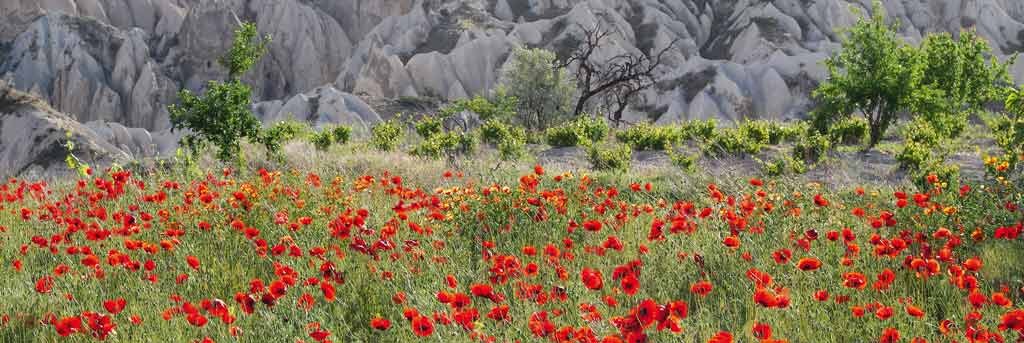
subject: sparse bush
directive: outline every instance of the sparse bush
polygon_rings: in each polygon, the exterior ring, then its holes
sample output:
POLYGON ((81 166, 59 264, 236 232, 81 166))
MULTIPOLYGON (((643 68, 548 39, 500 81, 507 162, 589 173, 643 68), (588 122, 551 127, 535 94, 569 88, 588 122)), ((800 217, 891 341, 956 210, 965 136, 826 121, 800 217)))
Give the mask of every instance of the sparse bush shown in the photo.
POLYGON ((431 137, 422 142, 411 151, 411 155, 430 158, 440 158, 444 157, 453 158, 459 155, 467 155, 472 153, 476 150, 477 144, 475 136, 469 133, 455 132, 445 132, 431 135, 431 137))
POLYGON ((594 170, 611 170, 624 171, 629 169, 631 162, 632 151, 628 145, 622 144, 609 144, 596 144, 590 147, 588 153, 589 160, 594 170))
MULTIPOLYGON (((720 153, 731 154, 738 154, 742 153, 754 155, 760 152, 764 145, 764 142, 748 137, 745 131, 739 128, 721 130, 709 141, 702 147, 708 155, 716 155, 720 153)), ((767 133, 762 137, 767 139, 767 133)), ((759 137, 762 132, 758 132, 759 137)))
POLYGON ((518 159, 525 152, 526 136, 525 130, 521 127, 509 125, 497 120, 489 120, 484 123, 480 129, 481 140, 486 144, 490 144, 498 149, 500 157, 504 160, 511 160, 518 159))
POLYGON ((920 119, 914 119, 907 124, 902 131, 903 136, 905 141, 919 143, 929 148, 937 146, 944 138, 936 131, 932 125, 925 121, 920 119))
POLYGON ((330 130, 335 144, 344 144, 348 143, 351 137, 352 128, 348 126, 340 125, 336 125, 338 126, 333 126, 330 130))
POLYGON ((806 133, 794 144, 793 151, 793 156, 795 160, 814 163, 821 159, 831 148, 831 141, 825 136, 815 131, 806 133))
POLYGON ((759 161, 761 166, 762 171, 765 175, 772 176, 779 176, 785 174, 786 170, 787 162, 785 158, 777 158, 772 160, 766 161, 759 161))
POLYGON ((665 150, 670 148, 681 141, 682 137, 678 128, 669 126, 657 126, 644 122, 627 129, 616 133, 616 139, 620 142, 624 143, 636 150, 646 151, 647 150, 665 150))
POLYGON ((296 139, 302 138, 309 134, 312 130, 307 123, 291 120, 286 120, 275 123, 267 128, 263 129, 258 140, 267 150, 271 155, 275 155, 279 153, 281 148, 285 142, 296 139))
POLYGON ((314 133, 309 136, 309 140, 314 146, 317 150, 324 151, 328 150, 334 142, 333 132, 325 129, 314 133))
POLYGON ((775 123, 759 120, 744 120, 737 128, 737 132, 740 136, 754 144, 761 145, 769 144, 771 140, 771 133, 774 127, 779 126, 775 123))
POLYGON ((830 127, 828 134, 832 142, 845 145, 855 145, 862 144, 869 131, 868 122, 862 118, 858 117, 850 117, 839 121, 830 127))
POLYGON ((415 124, 415 131, 421 138, 425 139, 429 139, 433 136, 440 133, 444 130, 441 120, 435 117, 431 116, 425 116, 419 119, 415 124))
POLYGON ((701 120, 693 120, 680 124, 679 131, 681 139, 688 140, 696 139, 707 140, 711 140, 717 132, 717 120, 713 119, 701 120))
POLYGON ((906 141, 902 150, 897 154, 896 159, 900 164, 901 168, 912 171, 920 170, 922 166, 932 158, 932 148, 923 143, 912 141, 906 141))
POLYGON ((675 166, 686 172, 691 173, 696 171, 696 166, 697 160, 699 156, 681 153, 675 151, 669 148, 668 152, 670 160, 674 166, 675 166))
POLYGON ((610 129, 607 123, 602 119, 594 117, 584 116, 575 120, 546 130, 545 137, 548 144, 555 147, 588 146, 594 143, 603 141, 607 135, 610 129))
POLYGON ((793 143, 799 140, 802 136, 806 134, 810 128, 807 122, 799 121, 800 122, 789 123, 781 125, 772 126, 769 139, 769 144, 776 145, 785 142, 789 142, 793 143))
POLYGON ((391 120, 382 122, 373 127, 371 131, 371 145, 382 151, 391 151, 398 147, 401 141, 403 134, 403 126, 395 120, 391 120))
POLYGON ((445 106, 438 111, 439 117, 443 118, 447 118, 464 111, 476 113, 482 121, 488 121, 495 120, 509 122, 515 117, 518 104, 518 99, 510 95, 500 88, 490 99, 479 95, 469 99, 459 99, 445 106))

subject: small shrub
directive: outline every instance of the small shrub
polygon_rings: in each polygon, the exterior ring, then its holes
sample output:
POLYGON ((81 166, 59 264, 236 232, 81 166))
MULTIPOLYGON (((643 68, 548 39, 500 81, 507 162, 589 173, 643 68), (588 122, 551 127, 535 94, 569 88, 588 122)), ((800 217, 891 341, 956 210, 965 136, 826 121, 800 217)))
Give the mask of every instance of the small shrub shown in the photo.
POLYGON ((339 144, 344 144, 348 143, 351 137, 352 128, 348 126, 338 125, 331 128, 331 135, 332 133, 334 143, 339 144))
POLYGON ((322 130, 314 133, 309 136, 309 141, 317 150, 324 151, 328 150, 334 142, 333 131, 326 129, 322 130))
POLYGON ((696 171, 696 164, 698 156, 680 153, 676 152, 670 148, 668 151, 669 157, 673 165, 677 167, 686 172, 691 173, 696 171))
POLYGON ((792 172, 798 174, 803 174, 808 171, 808 167, 805 161, 801 159, 797 159, 791 156, 786 156, 785 159, 786 162, 792 172))
POLYGON ((636 150, 665 150, 670 148, 677 143, 681 141, 682 137, 678 128, 667 126, 657 126, 644 122, 631 127, 616 134, 616 139, 620 142, 624 143, 636 150))
POLYGON ((378 124, 372 128, 371 137, 371 145, 382 151, 391 151, 398 147, 403 134, 403 128, 401 124, 393 120, 389 120, 378 124))
POLYGON ((302 138, 310 134, 312 130, 307 123, 289 120, 276 123, 261 131, 258 141, 265 147, 270 154, 278 154, 281 148, 285 142, 295 139, 302 138))
POLYGON ((896 159, 900 164, 902 169, 914 171, 919 170, 925 163, 931 159, 931 148, 923 143, 908 141, 903 145, 903 149, 897 154, 896 159))
POLYGON ((738 126, 737 130, 740 136, 754 144, 763 145, 770 144, 772 128, 779 126, 776 124, 771 122, 758 120, 746 120, 738 126))
MULTIPOLYGON (((746 135, 745 131, 740 128, 728 129, 722 130, 703 146, 706 154, 715 155, 719 153, 734 154, 744 153, 753 155, 759 153, 763 147, 765 143, 756 139, 751 138, 746 135)), ((768 138, 765 134, 764 138, 768 138)))
POLYGON ((545 137, 549 145, 559 147, 580 146, 578 145, 588 146, 593 143, 602 141, 607 137, 610 127, 603 119, 589 116, 583 116, 572 121, 546 130, 545 137))
POLYGON ((631 161, 632 152, 629 146, 624 144, 596 144, 590 147, 588 156, 594 170, 611 170, 624 171, 629 169, 631 161))
POLYGON ((798 122, 780 125, 773 125, 769 134, 769 144, 775 145, 784 142, 796 143, 811 127, 805 121, 798 122))
POLYGON ((833 142, 846 145, 857 145, 862 144, 867 137, 869 128, 868 122, 864 119, 859 117, 848 117, 833 124, 829 129, 828 135, 833 142))
POLYGON ((762 171, 765 175, 772 176, 779 176, 785 174, 787 165, 785 158, 777 158, 777 159, 766 161, 759 161, 761 166, 762 171))
POLYGON ((415 130, 418 135, 424 139, 430 139, 432 136, 442 132, 444 128, 443 127, 441 120, 436 117, 430 116, 425 116, 415 123, 415 130))
POLYGON ((680 139, 693 140, 691 139, 711 140, 717 131, 717 121, 714 119, 708 119, 706 120, 694 120, 685 122, 679 126, 680 139))
POLYGON ((502 160, 513 160, 517 159, 525 153, 526 135, 525 128, 509 125, 503 122, 496 120, 487 120, 480 128, 480 136, 482 141, 497 148, 497 149, 502 160))
POLYGON ((902 133, 905 141, 919 143, 928 147, 936 147, 943 138, 934 128, 931 124, 923 120, 916 119, 911 121, 903 128, 902 133))
POLYGON ((430 138, 422 142, 411 151, 411 155, 422 157, 432 158, 453 157, 457 155, 468 155, 475 151, 477 146, 477 142, 474 135, 468 133, 454 132, 446 132, 432 135, 430 138))
POLYGON ((826 136, 815 131, 813 132, 807 132, 794 144, 793 151, 793 157, 797 160, 814 163, 824 157, 825 153, 831 149, 831 142, 826 136))

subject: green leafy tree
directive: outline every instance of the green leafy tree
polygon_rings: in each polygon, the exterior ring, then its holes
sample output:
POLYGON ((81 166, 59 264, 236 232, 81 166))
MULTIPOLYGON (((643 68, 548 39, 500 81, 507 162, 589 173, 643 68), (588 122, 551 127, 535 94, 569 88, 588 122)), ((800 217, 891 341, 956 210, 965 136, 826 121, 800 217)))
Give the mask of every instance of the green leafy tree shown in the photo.
POLYGON ((503 73, 502 85, 500 91, 518 100, 518 109, 517 118, 520 124, 532 131, 543 130, 566 121, 572 117, 572 105, 575 87, 564 68, 556 66, 556 57, 553 52, 542 49, 530 49, 518 47, 513 52, 511 60, 503 73))
POLYGON ((244 23, 235 32, 233 44, 228 53, 219 60, 220 64, 228 70, 228 77, 226 81, 209 81, 205 95, 197 95, 188 90, 179 91, 179 104, 171 105, 169 109, 172 128, 176 130, 185 129, 189 131, 180 142, 194 153, 210 142, 218 148, 216 156, 223 161, 228 161, 239 157, 241 139, 261 141, 261 125, 251 112, 251 87, 241 81, 241 76, 256 63, 264 53, 270 40, 269 36, 259 37, 255 24, 244 23))
POLYGON ((834 121, 859 113, 869 122, 869 139, 866 149, 870 149, 879 142, 890 125, 895 122, 900 112, 908 109, 913 102, 915 87, 920 81, 922 73, 915 49, 897 37, 895 27, 885 23, 885 14, 880 2, 874 1, 873 16, 860 19, 842 38, 842 51, 824 61, 830 76, 812 94, 821 105, 813 115, 814 127, 824 134, 834 121))
POLYGON ((1008 70, 1010 64, 1014 63, 1015 57, 1004 63, 999 62, 992 54, 989 44, 973 30, 962 30, 956 40, 948 33, 927 34, 921 45, 919 62, 923 64, 919 89, 913 93, 916 97, 913 112, 924 117, 940 134, 950 138, 958 136, 966 125, 968 116, 979 111, 988 103, 999 99, 1002 87, 1012 83, 1008 70))

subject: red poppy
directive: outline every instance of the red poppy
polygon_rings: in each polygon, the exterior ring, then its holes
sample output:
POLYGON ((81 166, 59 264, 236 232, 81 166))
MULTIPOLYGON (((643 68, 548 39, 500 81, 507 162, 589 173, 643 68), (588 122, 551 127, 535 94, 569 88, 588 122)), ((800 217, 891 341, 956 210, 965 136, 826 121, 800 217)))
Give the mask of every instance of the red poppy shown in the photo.
POLYGON ((186 257, 187 264, 193 269, 197 270, 200 266, 200 261, 197 257, 190 255, 186 257))
POLYGON ((771 326, 765 323, 755 323, 752 329, 752 332, 755 337, 762 340, 770 339, 772 335, 772 331, 771 326))
POLYGON ((625 293, 630 296, 634 295, 638 292, 640 285, 639 281, 636 276, 632 273, 631 273, 624 276, 620 282, 620 286, 625 293))
POLYGON ((691 286, 690 291, 694 294, 696 294, 703 297, 708 295, 712 290, 713 286, 710 282, 703 280, 695 283, 691 286))
POLYGON ((54 286, 54 282, 52 277, 48 276, 45 276, 38 279, 35 285, 36 292, 43 294, 50 293, 54 286))
POLYGON ((333 302, 336 298, 336 291, 334 285, 329 282, 325 280, 320 283, 320 287, 323 294, 325 298, 328 302, 333 302))
POLYGON ((378 316, 371 319, 370 324, 373 329, 384 331, 389 329, 391 325, 390 321, 384 318, 378 316))
POLYGON ((422 337, 426 337, 430 336, 433 332, 434 326, 432 321, 428 317, 424 316, 418 316, 412 320, 412 327, 413 331, 417 336, 422 337))
POLYGON ((822 264, 818 259, 811 257, 806 257, 799 260, 797 264, 797 268, 803 271, 812 271, 816 270, 820 268, 822 264))
POLYGON ((582 281, 587 288, 593 290, 600 290, 603 286, 603 279, 602 275, 600 271, 588 268, 583 268, 581 273, 581 277, 582 281))
POLYGON ((899 342, 900 338, 900 334, 898 330, 894 328, 885 328, 879 340, 879 343, 895 343, 899 342))
POLYGON ((905 310, 907 314, 913 317, 918 318, 922 318, 925 316, 925 312, 920 308, 912 305, 906 305, 905 310))
POLYGON ((126 300, 123 298, 113 299, 104 301, 103 304, 104 308, 111 314, 115 315, 123 311, 126 306, 126 300))
POLYGON ((707 343, 733 343, 733 337, 730 332, 721 331, 709 339, 707 343))

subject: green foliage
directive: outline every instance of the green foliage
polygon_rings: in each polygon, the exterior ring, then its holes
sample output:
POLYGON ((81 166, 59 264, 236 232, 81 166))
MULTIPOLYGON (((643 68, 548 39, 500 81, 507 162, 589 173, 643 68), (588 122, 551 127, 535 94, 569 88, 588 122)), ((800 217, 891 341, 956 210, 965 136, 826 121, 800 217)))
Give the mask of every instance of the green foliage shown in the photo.
POLYGON ((260 58, 267 50, 267 46, 271 41, 271 37, 267 35, 261 38, 258 34, 257 27, 254 23, 242 23, 239 29, 236 30, 232 46, 226 55, 222 56, 218 62, 228 70, 229 79, 236 80, 257 63, 260 58))
POLYGON ((90 166, 77 157, 74 153, 75 148, 75 144, 72 139, 73 135, 71 131, 67 131, 65 136, 66 138, 63 146, 66 151, 65 162, 68 169, 76 171, 79 175, 79 176, 84 178, 89 176, 91 170, 90 166))
POLYGON ((441 118, 447 118, 464 111, 476 113, 482 121, 498 120, 503 121, 508 121, 515 117, 518 104, 518 98, 507 94, 503 91, 499 89, 492 98, 488 98, 478 95, 470 99, 459 99, 445 106, 438 111, 441 118))
POLYGON ((267 149, 268 153, 275 155, 279 153, 284 143, 291 140, 304 137, 310 134, 312 130, 307 123, 290 120, 286 120, 275 123, 267 128, 263 129, 258 140, 267 149))
POLYGON ((179 104, 171 105, 169 109, 172 128, 176 130, 186 129, 190 131, 182 138, 182 145, 188 147, 194 154, 209 142, 218 147, 217 157, 223 162, 240 157, 240 143, 243 138, 255 141, 260 140, 260 123, 250 111, 251 101, 251 88, 240 81, 240 76, 255 63, 265 51, 269 37, 259 38, 254 24, 244 23, 235 33, 234 43, 228 54, 219 61, 229 72, 229 80, 225 82, 209 81, 205 95, 198 96, 187 90, 179 91, 179 104))
POLYGON ((430 139, 434 135, 441 133, 444 129, 443 125, 440 119, 436 117, 430 116, 424 116, 415 123, 415 130, 418 135, 424 139, 430 139))
POLYGON ((864 140, 868 136, 869 126, 868 122, 862 118, 852 117, 840 120, 829 128, 828 135, 832 142, 845 145, 855 145, 862 144, 864 140))
POLYGON ((381 151, 391 151, 397 148, 400 143, 403 136, 403 128, 402 124, 394 120, 387 120, 389 121, 382 122, 373 127, 371 131, 371 145, 381 151))
POLYGON ((855 112, 862 113, 869 125, 869 140, 866 148, 871 148, 878 143, 889 126, 896 121, 898 113, 911 105, 915 89, 921 78, 920 64, 916 62, 916 51, 898 37, 895 28, 886 24, 884 10, 879 1, 874 1, 872 17, 860 19, 842 38, 842 50, 836 55, 830 57, 824 62, 830 76, 813 92, 813 96, 821 105, 812 115, 813 125, 819 132, 826 133, 829 126, 836 121, 848 117, 855 112))
POLYGON ((786 170, 786 158, 777 158, 777 159, 766 161, 759 161, 761 165, 762 171, 765 175, 772 176, 779 176, 785 174, 786 170))
POLYGON ((831 148, 831 140, 826 136, 815 131, 813 131, 801 136, 799 140, 793 145, 793 158, 798 161, 814 163, 820 160, 831 148))
POLYGON ((973 30, 961 31, 957 40, 950 33, 933 33, 926 36, 918 48, 908 45, 897 37, 895 28, 884 24, 884 10, 876 0, 870 20, 861 20, 849 30, 843 40, 843 51, 825 61, 830 77, 812 94, 822 105, 813 115, 814 126, 821 132, 826 132, 831 124, 856 112, 861 113, 867 120, 869 131, 867 149, 877 144, 901 111, 907 111, 921 117, 943 137, 952 138, 959 136, 966 126, 969 115, 976 113, 987 103, 1000 97, 1000 87, 1012 83, 1008 71, 1015 58, 1003 64, 994 58, 989 44, 973 30))
POLYGON ((758 154, 764 146, 768 138, 767 131, 761 131, 760 127, 754 126, 745 128, 741 127, 725 129, 721 130, 713 137, 702 146, 704 152, 710 155, 717 155, 722 153, 729 154, 758 154), (753 137, 747 135, 753 133, 753 137))
POLYGON ((480 128, 480 133, 481 139, 484 143, 494 146, 498 149, 500 157, 504 160, 514 160, 519 158, 525 153, 526 133, 523 127, 513 126, 497 120, 492 119, 484 123, 480 128))
POLYGON ((631 162, 632 151, 628 145, 622 144, 607 144, 595 144, 588 149, 588 158, 594 170, 608 170, 625 171, 629 169, 631 162))
POLYGON ((903 145, 903 149, 897 154, 896 159, 904 169, 914 171, 920 170, 922 166, 925 166, 932 158, 932 148, 924 143, 912 141, 908 141, 903 145))
POLYGON ((772 130, 780 125, 776 123, 758 120, 752 120, 746 119, 737 128, 738 134, 753 143, 763 145, 770 144, 772 130))
POLYGON ((334 142, 333 131, 325 129, 314 133, 309 136, 309 140, 314 146, 317 150, 324 151, 328 150, 334 142))
POLYGON ((916 119, 909 122, 902 130, 902 135, 906 141, 920 143, 928 147, 935 147, 945 138, 935 131, 935 127, 923 120, 919 119, 916 119))
POLYGON ((321 131, 309 133, 308 135, 310 143, 320 151, 325 151, 335 144, 344 144, 348 142, 350 138, 352 129, 351 127, 340 125, 335 126, 330 126, 322 128, 321 131))
POLYGON ((928 34, 921 43, 919 63, 923 64, 920 86, 914 93, 916 97, 913 112, 924 117, 940 135, 951 138, 958 136, 966 126, 968 115, 982 109, 985 104, 999 98, 1001 86, 1012 83, 1008 71, 1009 65, 1013 63, 1014 59, 1002 64, 993 56, 987 41, 979 36, 975 30, 962 30, 955 41, 951 34, 945 32, 928 34))
POLYGON ((537 130, 543 130, 569 120, 572 112, 571 108, 576 86, 569 77, 565 69, 555 66, 556 56, 553 52, 541 49, 532 49, 517 47, 513 52, 507 67, 503 72, 501 90, 518 100, 517 122, 532 131, 537 130))
POLYGON ((714 137, 717 130, 717 121, 713 118, 705 120, 693 120, 684 122, 680 126, 680 131, 681 139, 688 140, 696 139, 709 140, 714 137))
POLYGON ((601 118, 588 116, 583 116, 570 122, 545 130, 545 137, 548 144, 555 147, 588 146, 594 143, 603 141, 609 133, 610 129, 609 125, 601 118))
POLYGON ((427 139, 415 147, 411 152, 412 155, 421 157, 436 158, 434 159, 445 157, 452 158, 458 155, 467 155, 473 153, 477 147, 477 141, 474 135, 468 133, 458 132, 445 132, 432 135, 427 139))
POLYGON ((341 125, 337 125, 330 128, 330 130, 334 143, 339 144, 346 144, 351 139, 352 128, 348 126, 341 125))
POLYGON ((627 144, 634 149, 642 151, 651 150, 657 150, 659 151, 669 149, 674 145, 682 140, 682 136, 678 128, 667 126, 657 126, 646 122, 642 122, 627 129, 616 133, 616 139, 620 142, 627 144))
POLYGON ((667 150, 671 162, 675 166, 686 172, 691 173, 696 171, 696 164, 699 157, 700 156, 687 154, 677 152, 671 149, 667 150))
POLYGON ((807 122, 800 121, 798 122, 790 123, 779 125, 770 125, 769 140, 768 144, 775 145, 785 142, 796 142, 809 130, 809 126, 807 122))

